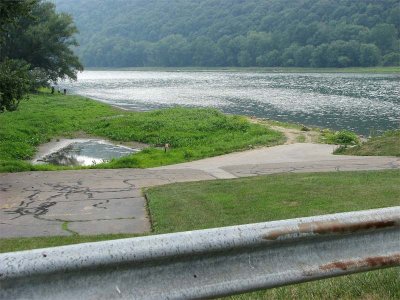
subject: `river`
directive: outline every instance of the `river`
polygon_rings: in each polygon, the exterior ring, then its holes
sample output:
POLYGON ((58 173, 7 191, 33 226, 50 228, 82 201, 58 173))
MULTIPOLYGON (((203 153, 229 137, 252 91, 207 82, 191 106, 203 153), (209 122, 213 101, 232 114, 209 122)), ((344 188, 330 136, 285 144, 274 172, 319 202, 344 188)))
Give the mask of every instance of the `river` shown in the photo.
POLYGON ((279 73, 216 71, 84 71, 78 75, 78 82, 62 82, 60 88, 67 88, 68 92, 82 95, 126 109, 144 111, 175 106, 198 107, 213 107, 227 113, 247 115, 334 129, 347 129, 366 135, 392 129, 398 129, 400 125, 400 74, 322 73, 279 73))

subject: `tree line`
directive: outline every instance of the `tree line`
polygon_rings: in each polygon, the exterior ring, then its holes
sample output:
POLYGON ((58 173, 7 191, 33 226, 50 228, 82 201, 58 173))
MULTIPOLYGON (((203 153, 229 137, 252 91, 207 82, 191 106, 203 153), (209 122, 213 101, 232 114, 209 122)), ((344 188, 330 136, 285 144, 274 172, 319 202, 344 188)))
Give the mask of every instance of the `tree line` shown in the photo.
POLYGON ((70 78, 75 79, 78 71, 83 70, 83 67, 71 48, 78 45, 73 35, 78 32, 70 15, 56 12, 54 4, 38 0, 20 0, 16 1, 0 1, 0 112, 15 110, 21 100, 30 92, 35 91, 40 87, 46 87, 60 79, 70 78))
POLYGON ((213 0, 177 0, 173 1, 153 0, 56 0, 61 11, 67 11, 73 15, 81 32, 78 38, 81 44, 76 50, 86 66, 111 67, 180 66, 255 66, 278 67, 345 67, 386 65, 400 65, 399 35, 400 23, 400 8, 397 0, 366 0, 362 1, 342 0, 213 0))

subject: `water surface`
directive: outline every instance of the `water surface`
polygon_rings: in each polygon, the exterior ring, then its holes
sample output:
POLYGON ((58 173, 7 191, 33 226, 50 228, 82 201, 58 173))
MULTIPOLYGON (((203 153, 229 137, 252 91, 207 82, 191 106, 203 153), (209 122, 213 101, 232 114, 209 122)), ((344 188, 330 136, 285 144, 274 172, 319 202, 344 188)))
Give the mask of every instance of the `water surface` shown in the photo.
POLYGON ((37 163, 48 163, 61 166, 89 166, 108 161, 114 158, 119 158, 140 151, 139 149, 134 149, 127 147, 110 143, 103 140, 83 139, 73 139, 71 140, 63 140, 59 142, 53 143, 45 154, 41 155, 32 162, 37 163))
POLYGON ((174 106, 201 107, 213 107, 227 113, 240 114, 337 129, 346 129, 369 135, 371 131, 380 132, 390 129, 398 129, 400 122, 400 76, 396 74, 358 74, 336 73, 262 73, 254 72, 194 71, 86 71, 78 75, 78 81, 62 83, 70 92, 79 94, 127 109, 143 111, 174 106))

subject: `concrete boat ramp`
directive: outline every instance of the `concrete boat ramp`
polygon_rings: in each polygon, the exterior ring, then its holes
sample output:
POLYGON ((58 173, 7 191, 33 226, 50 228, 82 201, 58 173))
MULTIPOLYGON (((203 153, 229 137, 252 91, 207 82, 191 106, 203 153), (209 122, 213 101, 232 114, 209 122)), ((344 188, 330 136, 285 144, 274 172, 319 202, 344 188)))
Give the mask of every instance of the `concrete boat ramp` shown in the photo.
POLYGON ((333 145, 298 143, 293 144, 250 150, 191 162, 150 169, 83 170, 73 171, 39 172, 31 172, 0 174, 0 238, 66 235, 76 234, 89 235, 113 233, 144 233, 150 231, 150 223, 147 215, 146 204, 141 189, 145 187, 181 182, 234 178, 267 174, 295 172, 314 172, 400 169, 400 157, 368 157, 332 155, 333 145))

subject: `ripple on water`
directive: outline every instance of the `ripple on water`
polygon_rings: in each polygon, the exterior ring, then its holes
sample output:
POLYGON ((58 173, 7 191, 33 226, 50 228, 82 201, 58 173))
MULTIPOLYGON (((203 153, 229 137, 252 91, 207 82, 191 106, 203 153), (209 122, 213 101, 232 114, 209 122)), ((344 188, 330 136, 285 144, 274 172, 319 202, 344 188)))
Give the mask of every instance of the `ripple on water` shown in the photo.
POLYGON ((73 92, 125 108, 136 110, 149 110, 179 105, 193 107, 214 107, 228 113, 242 114, 338 129, 350 129, 362 134, 367 134, 371 131, 381 131, 400 128, 400 76, 393 74, 386 75, 382 74, 296 73, 221 72, 217 71, 197 72, 111 71, 86 71, 79 75, 78 82, 66 82, 61 84, 73 92))

